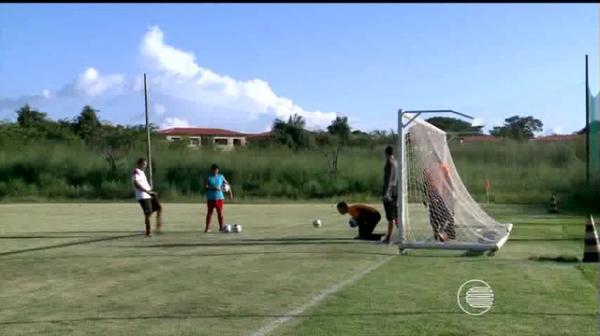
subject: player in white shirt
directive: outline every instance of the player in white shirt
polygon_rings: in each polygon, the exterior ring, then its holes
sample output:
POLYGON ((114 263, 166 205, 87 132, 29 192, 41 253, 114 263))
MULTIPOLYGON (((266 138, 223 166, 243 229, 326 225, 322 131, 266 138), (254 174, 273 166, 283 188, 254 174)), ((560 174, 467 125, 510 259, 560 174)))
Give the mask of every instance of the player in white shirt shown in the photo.
POLYGON ((153 212, 157 212, 156 221, 156 227, 157 233, 161 233, 162 227, 161 214, 162 216, 162 208, 156 196, 157 194, 152 190, 144 172, 147 165, 147 160, 143 158, 137 159, 136 167, 132 174, 132 180, 134 187, 136 199, 141 206, 145 217, 145 223, 146 237, 152 237, 150 222, 150 218, 153 212))

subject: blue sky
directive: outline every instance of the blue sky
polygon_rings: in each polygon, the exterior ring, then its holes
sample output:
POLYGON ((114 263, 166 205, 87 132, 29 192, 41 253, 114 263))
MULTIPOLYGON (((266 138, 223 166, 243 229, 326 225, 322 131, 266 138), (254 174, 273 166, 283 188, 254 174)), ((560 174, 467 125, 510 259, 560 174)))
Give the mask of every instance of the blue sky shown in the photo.
POLYGON ((599 7, 594 4, 128 4, 0 4, 0 119, 15 119, 17 107, 27 102, 55 118, 73 118, 85 103, 99 109, 101 118, 116 123, 134 124, 143 122, 143 93, 140 89, 140 75, 146 72, 149 79, 151 120, 162 127, 187 125, 228 128, 256 133, 268 129, 276 117, 284 118, 292 113, 302 113, 311 128, 324 128, 335 115, 348 115, 352 128, 366 130, 395 128, 397 109, 450 108, 481 118, 488 129, 512 115, 532 115, 542 120, 546 132, 570 133, 584 126, 584 54, 590 54, 590 78, 593 91, 598 89, 599 7))

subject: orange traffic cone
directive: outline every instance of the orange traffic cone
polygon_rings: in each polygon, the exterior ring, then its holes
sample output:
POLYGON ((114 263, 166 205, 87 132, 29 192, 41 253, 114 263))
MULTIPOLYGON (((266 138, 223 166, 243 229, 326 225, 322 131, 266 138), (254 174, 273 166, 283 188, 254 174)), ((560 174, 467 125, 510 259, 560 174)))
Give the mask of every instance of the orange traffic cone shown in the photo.
POLYGON ((600 246, 597 232, 595 226, 593 218, 590 214, 585 228, 584 251, 583 262, 600 262, 600 246))

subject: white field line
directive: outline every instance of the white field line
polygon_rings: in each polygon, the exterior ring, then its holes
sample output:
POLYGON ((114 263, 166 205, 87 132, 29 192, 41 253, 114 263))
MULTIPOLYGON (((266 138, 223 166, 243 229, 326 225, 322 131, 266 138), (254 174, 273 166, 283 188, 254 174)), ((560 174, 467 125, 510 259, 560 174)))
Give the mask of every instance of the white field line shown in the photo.
POLYGON ((382 266, 393 259, 394 255, 392 255, 367 268, 361 272, 347 279, 328 288, 314 297, 307 303, 293 310, 281 315, 279 318, 263 326, 258 330, 251 334, 251 336, 264 336, 270 333, 279 326, 298 316, 319 303, 330 295, 335 293, 347 286, 352 284, 374 270, 382 266))

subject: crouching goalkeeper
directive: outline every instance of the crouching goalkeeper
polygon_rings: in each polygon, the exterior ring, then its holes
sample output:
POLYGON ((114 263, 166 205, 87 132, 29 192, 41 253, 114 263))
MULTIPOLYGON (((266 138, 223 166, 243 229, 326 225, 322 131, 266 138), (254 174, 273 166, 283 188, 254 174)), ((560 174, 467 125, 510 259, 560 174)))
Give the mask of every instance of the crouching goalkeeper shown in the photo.
POLYGON ((360 204, 350 206, 344 202, 337 203, 337 210, 341 215, 350 214, 351 218, 350 222, 352 227, 358 226, 358 235, 355 239, 380 241, 383 234, 373 233, 375 227, 381 219, 380 213, 372 207, 360 204))

